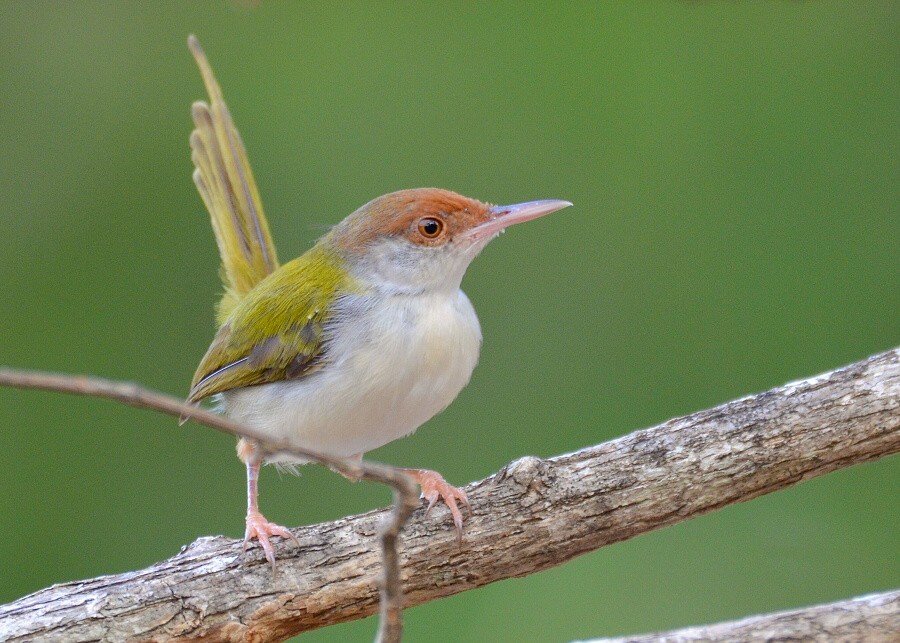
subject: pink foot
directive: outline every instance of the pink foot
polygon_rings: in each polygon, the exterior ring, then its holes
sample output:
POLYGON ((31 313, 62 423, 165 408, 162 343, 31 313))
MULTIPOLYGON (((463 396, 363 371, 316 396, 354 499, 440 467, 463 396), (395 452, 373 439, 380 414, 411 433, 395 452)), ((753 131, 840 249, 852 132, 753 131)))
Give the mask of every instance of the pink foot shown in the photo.
POLYGON ((462 503, 467 509, 471 509, 466 494, 461 490, 451 485, 438 473, 434 471, 417 469, 405 469, 404 471, 413 477, 421 485, 422 497, 429 502, 426 511, 426 516, 440 499, 449 507, 456 528, 458 538, 461 542, 463 530, 463 518, 457 503, 462 503))
POLYGON ((272 536, 279 536, 286 539, 292 539, 299 547, 299 541, 292 533, 285 528, 270 522, 258 511, 249 511, 247 515, 245 536, 243 545, 245 550, 249 549, 251 539, 257 539, 265 554, 266 558, 272 566, 273 570, 275 569, 275 560, 274 549, 269 538, 272 536))

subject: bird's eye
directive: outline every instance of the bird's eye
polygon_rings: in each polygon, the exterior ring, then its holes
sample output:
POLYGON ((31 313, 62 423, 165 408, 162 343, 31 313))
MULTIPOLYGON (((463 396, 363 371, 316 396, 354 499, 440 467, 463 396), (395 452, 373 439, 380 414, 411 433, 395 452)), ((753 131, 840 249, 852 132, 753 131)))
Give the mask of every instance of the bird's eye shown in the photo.
POLYGON ((444 231, 444 223, 439 219, 427 217, 420 220, 418 224, 418 231, 424 238, 433 239, 439 236, 444 231))

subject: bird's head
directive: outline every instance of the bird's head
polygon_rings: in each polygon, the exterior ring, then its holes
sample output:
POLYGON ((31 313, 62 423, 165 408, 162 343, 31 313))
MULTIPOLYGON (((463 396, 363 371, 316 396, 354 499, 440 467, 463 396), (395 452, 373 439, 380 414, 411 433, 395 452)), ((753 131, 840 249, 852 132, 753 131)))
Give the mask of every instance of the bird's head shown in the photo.
POLYGON ((536 201, 504 206, 494 206, 441 189, 421 188, 390 193, 372 200, 347 217, 326 236, 326 240, 340 251, 357 278, 398 292, 423 293, 457 289, 469 264, 489 242, 510 225, 530 220, 572 205, 569 201, 555 200, 536 201))

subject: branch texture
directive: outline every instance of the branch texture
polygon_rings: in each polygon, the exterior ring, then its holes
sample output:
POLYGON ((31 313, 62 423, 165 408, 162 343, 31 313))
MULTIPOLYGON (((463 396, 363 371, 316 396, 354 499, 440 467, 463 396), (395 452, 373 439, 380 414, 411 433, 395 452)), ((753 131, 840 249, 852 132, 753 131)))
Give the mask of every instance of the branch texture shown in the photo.
POLYGON ((754 616, 739 620, 640 636, 609 639, 595 639, 587 643, 648 643, 701 641, 866 641, 870 643, 896 641, 900 626, 900 589, 883 593, 871 594, 833 603, 770 614, 754 616))
POLYGON ((381 586, 380 617, 377 639, 380 643, 392 643, 401 640, 403 599, 397 548, 400 532, 417 505, 416 486, 411 477, 398 468, 367 461, 341 458, 320 454, 289 442, 276 442, 252 428, 243 426, 224 416, 132 383, 113 381, 94 377, 69 375, 0 367, 0 384, 11 387, 59 392, 109 399, 134 407, 159 411, 181 418, 182 422, 191 419, 225 433, 254 440, 260 453, 269 455, 286 454, 316 462, 353 479, 380 482, 393 488, 394 504, 379 533, 382 550, 383 572, 381 586))
MULTIPOLYGON (((580 554, 795 484, 813 477, 900 451, 900 348, 849 366, 703 411, 590 448, 546 460, 527 456, 465 489, 473 508, 461 546, 441 508, 428 518, 418 509, 404 531, 400 552, 405 603, 408 607, 507 578, 523 576, 560 564, 580 554)), ((302 545, 297 549, 280 542, 279 574, 274 580, 259 550, 242 553, 239 541, 218 537, 201 538, 172 558, 140 571, 54 586, 0 608, 0 640, 22 640, 51 635, 74 641, 96 640, 198 638, 214 641, 278 640, 306 630, 367 616, 377 612, 379 557, 376 535, 386 509, 293 531, 302 545)))

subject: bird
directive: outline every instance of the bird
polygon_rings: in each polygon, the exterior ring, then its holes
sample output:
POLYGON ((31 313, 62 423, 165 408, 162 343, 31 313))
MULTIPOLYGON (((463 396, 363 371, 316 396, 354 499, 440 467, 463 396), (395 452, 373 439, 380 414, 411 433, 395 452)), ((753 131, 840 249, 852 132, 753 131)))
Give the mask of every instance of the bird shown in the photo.
MULTIPOLYGON (((210 215, 220 257, 224 293, 217 307, 218 330, 195 372, 188 397, 189 404, 213 399, 228 417, 276 441, 286 441, 325 455, 361 459, 363 454, 409 434, 447 407, 467 384, 479 358, 482 334, 474 308, 460 287, 466 269, 484 247, 508 227, 571 206, 567 200, 541 200, 499 207, 438 188, 405 189, 372 199, 333 227, 302 256, 280 265, 245 148, 207 58, 195 35, 187 39, 210 99, 192 104, 193 129, 190 140, 194 182, 210 215)), ((243 437, 236 448, 246 468, 248 497, 244 547, 257 540, 273 569, 275 564, 273 537, 297 540, 289 530, 266 519, 258 506, 258 475, 263 463, 294 465, 303 461, 267 457, 260 445, 243 437)), ((417 481, 430 510, 439 500, 447 505, 460 539, 463 526, 461 507, 470 505, 466 495, 433 470, 402 469, 417 481)))

